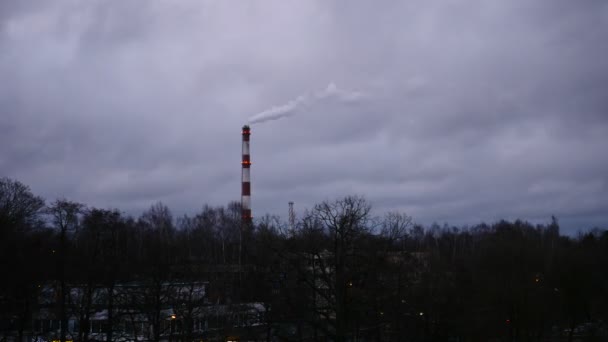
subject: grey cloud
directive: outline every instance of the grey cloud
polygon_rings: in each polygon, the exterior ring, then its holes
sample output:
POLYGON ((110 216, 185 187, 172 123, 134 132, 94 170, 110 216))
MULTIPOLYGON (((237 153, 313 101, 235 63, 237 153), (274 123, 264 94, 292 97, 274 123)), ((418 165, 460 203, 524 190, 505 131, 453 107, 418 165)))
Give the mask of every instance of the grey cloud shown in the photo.
POLYGON ((420 222, 446 221, 465 225, 500 218, 548 219, 554 213, 570 230, 608 224, 608 158, 604 152, 608 135, 608 63, 605 37, 608 30, 608 5, 603 1, 451 1, 436 3, 421 1, 375 3, 360 1, 310 1, 288 4, 279 0, 237 4, 223 1, 76 2, 67 0, 41 3, 36 1, 3 2, 0 6, 0 162, 0 175, 17 178, 48 199, 64 196, 98 206, 113 206, 135 214, 161 199, 179 214, 196 211, 205 203, 220 204, 239 199, 240 127, 253 115, 334 82, 340 89, 361 91, 367 95, 355 103, 320 101, 310 105, 299 115, 253 127, 252 144, 253 209, 257 215, 267 212, 285 215, 287 201, 294 200, 299 211, 321 200, 354 193, 366 195, 379 211, 391 209, 405 210, 420 222))

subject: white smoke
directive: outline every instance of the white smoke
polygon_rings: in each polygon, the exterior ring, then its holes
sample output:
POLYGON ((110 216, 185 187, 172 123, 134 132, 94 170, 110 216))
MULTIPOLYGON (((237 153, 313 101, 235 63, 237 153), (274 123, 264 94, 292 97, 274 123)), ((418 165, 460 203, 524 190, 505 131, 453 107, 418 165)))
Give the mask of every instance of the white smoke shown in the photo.
POLYGON ((361 92, 339 89, 334 83, 330 83, 324 90, 316 93, 302 95, 294 99, 283 105, 272 107, 253 116, 249 119, 249 124, 262 123, 268 121, 275 120, 293 115, 303 108, 311 105, 319 101, 334 99, 346 103, 352 103, 360 100, 364 96, 361 92))

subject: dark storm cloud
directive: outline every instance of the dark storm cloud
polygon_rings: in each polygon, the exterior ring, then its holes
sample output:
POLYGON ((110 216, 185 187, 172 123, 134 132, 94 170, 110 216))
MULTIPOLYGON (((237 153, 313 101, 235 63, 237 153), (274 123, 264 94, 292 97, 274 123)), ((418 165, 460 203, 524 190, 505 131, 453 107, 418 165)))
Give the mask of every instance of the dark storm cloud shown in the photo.
POLYGON ((67 0, 41 3, 33 1, 3 2, 0 6, 0 174, 21 180, 48 199, 64 196, 96 206, 116 206, 134 214, 161 199, 179 214, 199 209, 203 203, 220 204, 239 198, 240 126, 254 115, 335 83, 338 88, 363 92, 366 98, 356 104, 327 101, 314 102, 292 117, 254 126, 252 138, 254 211, 284 214, 287 201, 293 200, 300 211, 318 201, 352 193, 363 194, 380 210, 405 210, 419 222, 446 221, 461 224, 504 218, 546 220, 554 213, 572 229, 608 223, 608 158, 604 152, 608 139, 608 48, 604 42, 608 29, 608 5, 603 1, 420 1, 398 2, 331 1, 230 3, 223 1, 80 2, 67 0))

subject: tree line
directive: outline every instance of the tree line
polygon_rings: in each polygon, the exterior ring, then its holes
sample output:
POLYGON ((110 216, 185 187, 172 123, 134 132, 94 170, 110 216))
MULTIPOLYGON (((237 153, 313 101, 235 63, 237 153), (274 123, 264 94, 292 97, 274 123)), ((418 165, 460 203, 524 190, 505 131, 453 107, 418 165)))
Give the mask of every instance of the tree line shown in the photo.
MULTIPOLYGON (((119 309, 124 303, 117 288, 126 284, 145 284, 146 292, 131 296, 154 329, 150 340, 160 341, 167 298, 171 297, 183 327, 177 340, 194 341, 195 312, 202 307, 258 303, 264 306, 262 331, 256 326, 256 340, 323 341, 444 341, 496 340, 513 341, 586 338, 600 340, 607 337, 608 294, 608 230, 593 229, 572 237, 560 235, 558 220, 553 217, 543 225, 517 220, 463 227, 416 224, 406 213, 390 212, 375 217, 370 204, 362 197, 352 196, 320 203, 303 213, 294 226, 267 214, 248 226, 241 223, 239 202, 215 207, 204 205, 199 212, 175 218, 165 204, 156 203, 135 219, 117 209, 94 208, 62 198, 48 203, 17 180, 0 178, 0 254, 4 278, 0 285, 0 317, 4 331, 16 331, 20 339, 33 329, 32 314, 37 310, 41 287, 52 283, 56 291, 56 304, 51 309, 61 322, 61 340, 66 341, 69 310, 79 300, 79 324, 89 322, 98 288, 103 287, 108 325, 104 330, 107 342, 116 339, 118 316, 127 314, 119 309), (202 282, 208 284, 204 300, 190 296, 178 286, 202 282), (81 289, 76 299, 73 293, 75 288, 81 289)), ((234 332, 234 322, 225 321, 215 327, 234 332)), ((82 329, 74 340, 88 341, 87 331, 82 329)))

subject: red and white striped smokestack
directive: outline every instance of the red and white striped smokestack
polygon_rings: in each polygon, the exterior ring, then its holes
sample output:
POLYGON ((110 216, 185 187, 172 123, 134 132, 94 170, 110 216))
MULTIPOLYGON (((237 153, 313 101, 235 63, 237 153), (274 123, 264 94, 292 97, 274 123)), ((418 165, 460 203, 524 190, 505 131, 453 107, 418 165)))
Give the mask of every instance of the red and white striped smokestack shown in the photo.
POLYGON ((242 195, 241 199, 242 213, 242 222, 249 225, 252 221, 251 200, 251 189, 250 168, 251 164, 249 143, 250 137, 250 127, 246 124, 242 129, 242 195))

